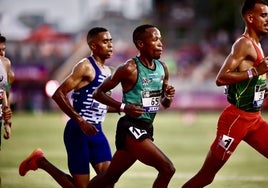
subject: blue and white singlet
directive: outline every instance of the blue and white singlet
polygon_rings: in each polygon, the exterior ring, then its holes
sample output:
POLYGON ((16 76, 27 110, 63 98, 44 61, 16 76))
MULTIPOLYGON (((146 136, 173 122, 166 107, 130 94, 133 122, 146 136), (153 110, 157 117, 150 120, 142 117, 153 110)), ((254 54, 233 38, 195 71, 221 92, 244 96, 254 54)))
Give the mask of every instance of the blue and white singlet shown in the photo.
POLYGON ((105 105, 93 99, 93 93, 96 88, 111 74, 107 75, 102 74, 101 70, 100 70, 92 56, 88 57, 88 58, 90 62, 95 70, 95 77, 91 83, 79 89, 74 91, 72 95, 73 105, 74 109, 87 121, 93 124, 98 124, 103 122, 108 108, 107 105, 105 105))

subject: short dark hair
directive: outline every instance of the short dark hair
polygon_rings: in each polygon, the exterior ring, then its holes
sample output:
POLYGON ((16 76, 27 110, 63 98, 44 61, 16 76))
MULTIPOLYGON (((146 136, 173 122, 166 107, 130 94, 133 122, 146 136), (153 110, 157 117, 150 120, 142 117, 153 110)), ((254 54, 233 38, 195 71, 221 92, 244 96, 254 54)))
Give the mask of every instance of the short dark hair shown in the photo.
POLYGON ((6 43, 6 39, 3 35, 2 36, 0 32, 0 43, 6 43))
POLYGON ((136 28, 133 32, 133 41, 136 46, 137 46, 137 41, 141 39, 141 37, 146 31, 146 29, 156 27, 156 26, 148 24, 143 24, 145 25, 141 25, 137 27, 136 28))
POLYGON ((242 6, 241 13, 243 17, 248 11, 254 10, 253 9, 255 5, 255 4, 260 3, 258 4, 263 4, 268 6, 268 4, 266 0, 245 0, 242 6))
POLYGON ((91 29, 90 29, 87 34, 87 42, 88 42, 94 37, 100 33, 103 32, 107 32, 108 30, 106 28, 102 27, 95 27, 91 29))

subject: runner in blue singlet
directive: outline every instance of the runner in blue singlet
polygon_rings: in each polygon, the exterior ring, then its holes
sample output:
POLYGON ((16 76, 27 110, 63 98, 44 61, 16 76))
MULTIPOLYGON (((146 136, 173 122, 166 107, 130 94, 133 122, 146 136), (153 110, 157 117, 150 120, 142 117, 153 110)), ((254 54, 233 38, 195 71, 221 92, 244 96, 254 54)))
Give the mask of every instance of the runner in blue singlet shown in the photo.
POLYGON ((83 59, 76 64, 71 73, 58 88, 52 97, 56 102, 65 114, 67 114, 70 118, 66 125, 64 133, 64 142, 66 147, 68 159, 68 165, 71 176, 68 175, 58 169, 45 158, 41 149, 37 149, 21 163, 19 170, 20 175, 23 176, 30 170, 42 169, 49 173, 62 187, 68 188, 72 188, 76 187, 81 188, 85 188, 88 184, 90 178, 89 165, 90 163, 97 174, 104 172, 108 167, 112 158, 109 144, 102 130, 102 126, 101 125, 104 120, 108 107, 93 99, 93 92, 105 79, 107 77, 111 75, 111 69, 107 66, 105 64, 106 59, 110 58, 112 54, 112 38, 108 30, 104 28, 97 27, 92 29, 88 32, 87 39, 88 45, 92 52, 91 56, 83 59), (70 103, 67 94, 73 90, 72 97, 73 104, 70 103))

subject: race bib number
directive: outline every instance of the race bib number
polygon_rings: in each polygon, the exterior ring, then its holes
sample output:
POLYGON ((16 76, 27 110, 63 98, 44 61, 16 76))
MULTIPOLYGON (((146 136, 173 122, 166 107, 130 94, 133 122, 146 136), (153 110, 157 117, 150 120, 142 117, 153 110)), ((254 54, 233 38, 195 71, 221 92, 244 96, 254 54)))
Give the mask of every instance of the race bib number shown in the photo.
POLYGON ((140 129, 132 126, 128 128, 130 129, 129 130, 132 135, 137 139, 139 139, 142 135, 147 134, 147 131, 143 129, 140 129))
POLYGON ((219 142, 219 145, 226 150, 228 150, 232 143, 233 143, 234 140, 235 139, 226 135, 223 135, 219 142))
POLYGON ((253 107, 257 107, 257 108, 262 106, 264 99, 265 92, 266 86, 266 84, 262 84, 264 85, 256 85, 255 87, 254 98, 253 103, 253 107))
POLYGON ((159 91, 142 91, 141 96, 142 94, 142 102, 143 108, 144 108, 146 112, 150 113, 154 113, 158 111, 160 106, 161 95, 161 91, 157 90, 159 91))

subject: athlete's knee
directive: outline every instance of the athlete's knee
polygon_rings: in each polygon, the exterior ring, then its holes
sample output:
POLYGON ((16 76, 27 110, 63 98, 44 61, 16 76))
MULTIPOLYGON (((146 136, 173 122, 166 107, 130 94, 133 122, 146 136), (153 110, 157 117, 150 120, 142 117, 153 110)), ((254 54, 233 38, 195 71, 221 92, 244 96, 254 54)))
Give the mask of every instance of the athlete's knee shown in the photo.
POLYGON ((170 178, 173 176, 176 170, 172 162, 170 161, 166 161, 159 169, 158 171, 167 177, 170 178))
POLYGON ((204 176, 200 178, 199 177, 200 182, 202 185, 202 187, 206 186, 212 183, 215 177, 215 175, 207 175, 205 176, 204 176))
POLYGON ((171 178, 175 173, 176 169, 173 164, 174 163, 170 163, 168 171, 170 175, 171 178))

